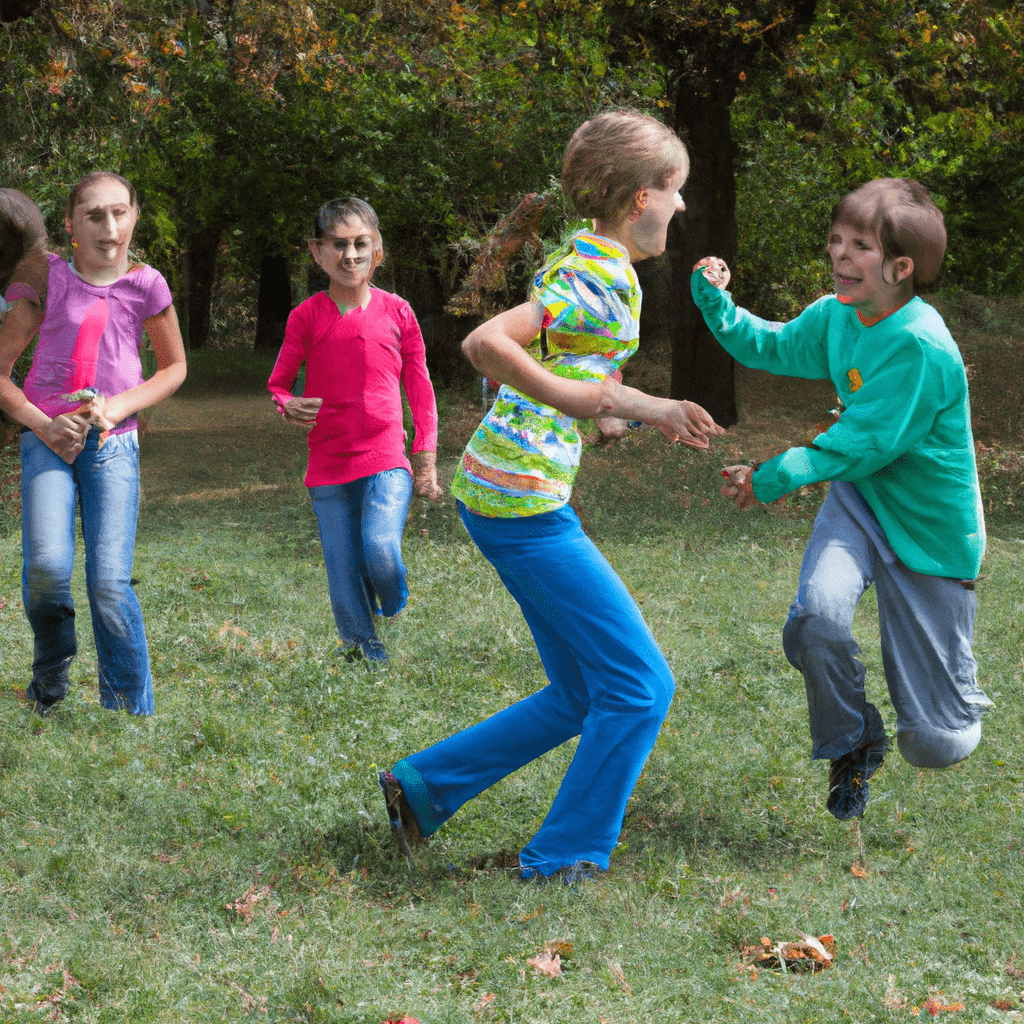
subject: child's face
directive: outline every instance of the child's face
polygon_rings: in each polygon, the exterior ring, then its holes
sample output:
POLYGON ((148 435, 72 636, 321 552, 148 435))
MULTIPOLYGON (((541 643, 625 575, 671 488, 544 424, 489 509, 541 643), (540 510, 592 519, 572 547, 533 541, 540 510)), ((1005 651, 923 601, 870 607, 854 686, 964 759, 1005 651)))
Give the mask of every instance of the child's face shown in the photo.
POLYGON ((836 294, 868 317, 878 315, 904 299, 909 283, 905 270, 906 258, 885 259, 880 241, 874 233, 837 221, 831 228, 827 248, 832 264, 833 277, 836 294))
POLYGON ((358 289, 367 284, 382 256, 372 230, 360 217, 354 217, 336 223, 322 238, 309 240, 309 249, 315 261, 328 276, 333 284, 346 289, 358 289))
POLYGON ((118 270, 122 273, 127 271, 128 252, 139 210, 132 205, 130 195, 124 185, 113 179, 102 178, 82 191, 75 206, 65 220, 65 227, 77 245, 73 254, 74 265, 82 274, 107 275, 118 270))
POLYGON ((624 226, 625 237, 623 238, 632 262, 647 258, 661 255, 665 250, 667 242, 667 230, 673 216, 685 209, 680 191, 688 175, 688 166, 680 166, 664 187, 646 189, 646 203, 636 221, 627 220, 624 226))

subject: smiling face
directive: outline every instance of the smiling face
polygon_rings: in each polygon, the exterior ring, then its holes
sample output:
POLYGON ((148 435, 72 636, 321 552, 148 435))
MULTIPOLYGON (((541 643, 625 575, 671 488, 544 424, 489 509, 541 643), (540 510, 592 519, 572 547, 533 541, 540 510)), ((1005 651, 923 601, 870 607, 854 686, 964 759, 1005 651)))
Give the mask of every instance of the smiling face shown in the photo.
POLYGON ((336 222, 321 238, 309 240, 309 249, 313 258, 330 279, 330 293, 336 298, 356 293, 369 286, 370 278, 383 257, 381 243, 370 226, 359 216, 336 222))
POLYGON ((905 300, 912 291, 913 262, 907 257, 885 258, 880 241, 874 233, 838 220, 830 229, 827 251, 832 263, 833 279, 836 293, 842 301, 852 305, 866 317, 874 317, 905 300))
MULTIPOLYGON (((666 250, 668 227, 674 215, 683 211, 685 207, 680 191, 688 175, 688 164, 683 164, 671 175, 664 186, 644 189, 637 193, 631 208, 611 235, 626 247, 632 262, 660 255, 666 250)), ((599 230, 600 234, 610 234, 609 229, 599 230)))
POLYGON ((65 227, 76 244, 73 254, 73 265, 83 278, 97 284, 108 283, 124 275, 128 269, 128 250, 138 216, 138 207, 134 205, 127 188, 115 179, 101 178, 81 190, 76 202, 65 218, 65 227))

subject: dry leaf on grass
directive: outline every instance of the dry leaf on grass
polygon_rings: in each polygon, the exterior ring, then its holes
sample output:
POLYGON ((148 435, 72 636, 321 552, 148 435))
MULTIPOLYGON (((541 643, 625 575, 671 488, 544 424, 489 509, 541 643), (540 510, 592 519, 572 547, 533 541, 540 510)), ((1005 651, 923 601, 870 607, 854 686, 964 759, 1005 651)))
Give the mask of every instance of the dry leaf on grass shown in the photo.
POLYGON ((245 894, 232 902, 224 905, 226 910, 239 916, 248 924, 252 921, 256 911, 256 905, 270 896, 270 887, 265 885, 258 887, 253 882, 248 889, 245 894))
POLYGON ((956 1012, 965 1009, 965 1004, 960 1002, 945 1004, 940 996, 930 996, 925 1000, 924 1007, 930 1015, 936 1016, 941 1012, 956 1012))
POLYGON ((798 933, 801 937, 799 941, 773 943, 769 937, 762 937, 760 944, 743 947, 742 954, 744 961, 751 966, 783 970, 793 970, 801 972, 812 972, 832 967, 836 953, 836 944, 833 935, 824 935, 817 938, 805 933, 798 933))
POLYGON ((536 972, 552 978, 560 976, 562 972, 560 954, 544 951, 536 956, 527 960, 528 964, 534 967, 536 972))

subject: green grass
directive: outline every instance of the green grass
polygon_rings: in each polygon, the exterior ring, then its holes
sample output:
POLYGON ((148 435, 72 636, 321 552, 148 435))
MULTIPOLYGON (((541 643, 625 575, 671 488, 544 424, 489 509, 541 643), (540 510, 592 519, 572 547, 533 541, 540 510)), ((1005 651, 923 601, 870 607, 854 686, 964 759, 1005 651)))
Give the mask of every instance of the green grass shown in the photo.
MULTIPOLYGON (((677 676, 677 698, 634 796, 608 878, 575 888, 523 886, 506 866, 542 821, 572 752, 570 745, 521 770, 463 809, 424 849, 415 874, 392 849, 374 770, 504 706, 542 684, 540 662, 519 612, 462 530, 451 499, 412 509, 405 545, 411 588, 409 608, 381 629, 394 661, 386 673, 337 663, 315 524, 303 486, 303 436, 281 424, 242 365, 195 375, 181 397, 155 411, 143 441, 144 503, 135 570, 152 650, 158 715, 145 721, 102 711, 96 697, 95 657, 83 595, 73 695, 42 722, 15 695, 26 684, 32 644, 20 605, 20 538, 8 525, 0 555, 0 1020, 118 1022, 312 1021, 372 1024, 409 1014, 425 1024, 452 1022, 750 1022, 756 1024, 910 1019, 947 1004, 951 1023, 1018 1019, 1024 1011, 1024 765, 1021 758, 1024 628, 1024 529, 1011 514, 995 518, 979 596, 977 646, 983 686, 996 703, 976 754, 945 773, 918 772, 893 753, 875 781, 864 820, 838 824, 824 809, 826 766, 810 762, 802 681, 782 655, 780 633, 820 490, 793 497, 784 506, 742 515, 716 497, 720 465, 774 444, 801 415, 776 394, 770 427, 754 413, 709 455, 669 447, 650 430, 587 452, 577 495, 580 514, 640 603, 677 676), (796 939, 801 932, 836 937, 836 965, 815 975, 747 968, 743 947, 796 939), (546 978, 528 962, 551 947, 562 952, 562 975, 546 978)), ((857 624, 872 695, 892 725, 868 593, 857 624)), ((442 467, 448 475, 478 412, 470 401, 447 395, 442 467)))

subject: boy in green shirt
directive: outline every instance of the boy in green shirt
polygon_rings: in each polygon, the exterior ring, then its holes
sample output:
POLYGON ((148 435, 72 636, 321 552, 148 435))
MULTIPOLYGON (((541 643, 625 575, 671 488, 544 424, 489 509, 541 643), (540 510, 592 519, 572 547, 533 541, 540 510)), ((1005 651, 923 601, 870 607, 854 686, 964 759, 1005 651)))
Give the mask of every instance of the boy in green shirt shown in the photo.
POLYGON ((944 768, 966 758, 980 741, 980 716, 993 705, 977 685, 972 643, 976 603, 974 585, 984 550, 985 532, 971 429, 967 382, 961 355, 940 315, 917 294, 936 280, 947 243, 942 215, 923 186, 909 179, 877 179, 852 192, 833 209, 828 243, 836 294, 819 299, 788 324, 768 322, 734 306, 726 290, 729 268, 715 256, 699 262, 690 281, 694 297, 716 339, 743 365, 784 375, 833 381, 844 410, 837 423, 808 447, 794 447, 760 466, 731 466, 722 493, 741 509, 772 500, 809 483, 832 481, 803 559, 798 592, 782 635, 787 658, 805 676, 814 759, 830 759, 828 810, 841 821, 862 815, 868 801, 868 780, 881 765, 889 743, 879 711, 865 697, 863 665, 851 629, 858 600, 872 583, 876 587, 884 671, 897 717, 896 738, 901 755, 915 767, 944 768))

